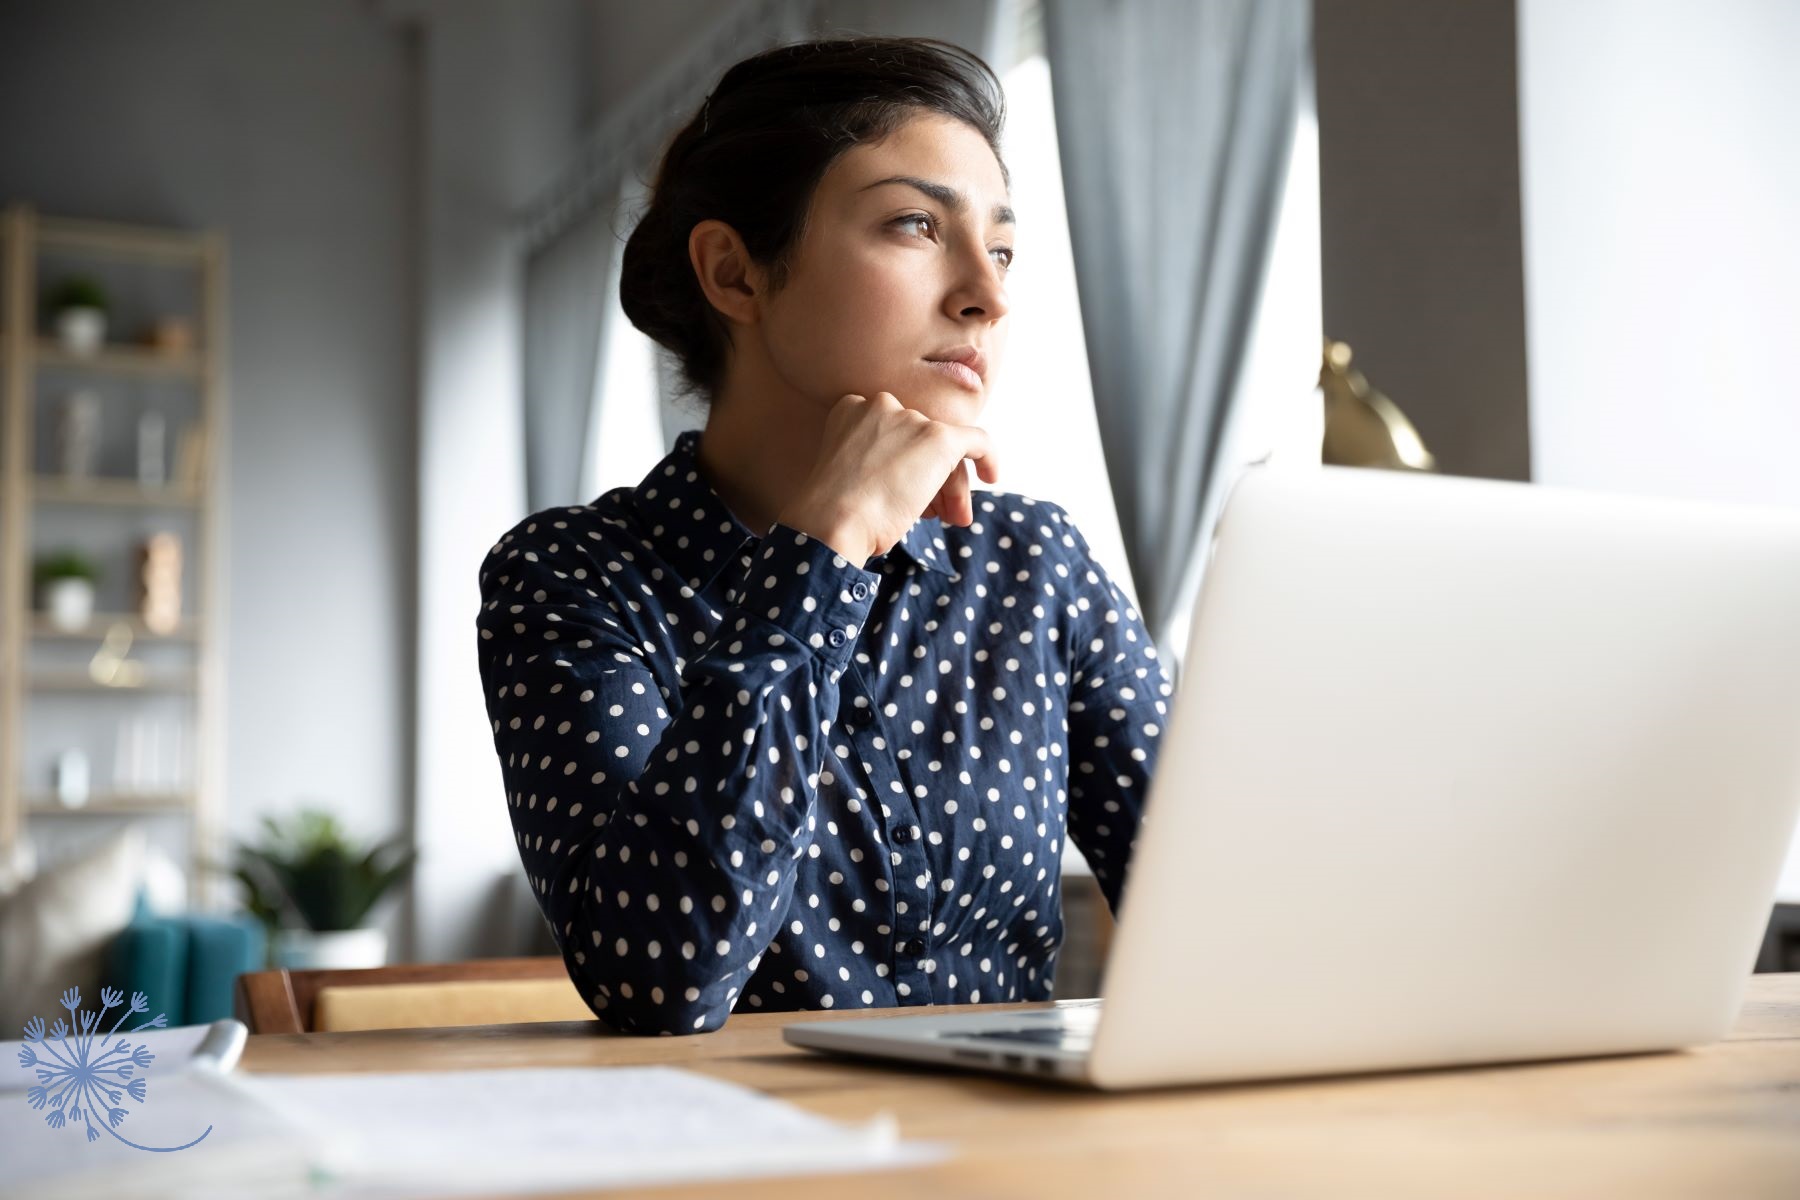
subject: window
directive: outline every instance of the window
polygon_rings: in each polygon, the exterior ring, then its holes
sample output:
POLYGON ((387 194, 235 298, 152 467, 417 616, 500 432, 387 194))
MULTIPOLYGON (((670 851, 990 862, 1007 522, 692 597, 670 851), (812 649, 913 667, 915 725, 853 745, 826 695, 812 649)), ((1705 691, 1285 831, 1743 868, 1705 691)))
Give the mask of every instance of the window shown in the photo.
POLYGON ((1116 510, 1101 450, 1079 309, 1051 99, 1049 66, 1042 54, 1034 54, 1004 73, 1008 118, 1002 146, 1012 181, 1013 206, 1019 214, 1017 261, 1009 273, 1010 329, 1002 368, 982 419, 1002 457, 1003 473, 995 488, 1056 502, 1069 511, 1102 564, 1135 603, 1137 594, 1127 565, 1116 510))

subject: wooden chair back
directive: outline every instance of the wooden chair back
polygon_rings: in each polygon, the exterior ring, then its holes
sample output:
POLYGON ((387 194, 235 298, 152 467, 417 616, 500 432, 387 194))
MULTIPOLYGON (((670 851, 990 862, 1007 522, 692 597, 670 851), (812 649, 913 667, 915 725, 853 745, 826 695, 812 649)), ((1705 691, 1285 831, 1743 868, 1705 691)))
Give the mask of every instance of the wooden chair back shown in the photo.
MULTIPOLYGON (((327 989, 445 984, 542 983, 561 981, 568 984, 568 993, 575 994, 564 963, 556 956, 468 960, 451 963, 401 964, 375 968, 353 969, 276 969, 239 974, 235 989, 235 1012, 253 1034, 317 1032, 316 1011, 320 992, 327 989)), ((538 1016, 523 1010, 516 1020, 567 1019, 573 1015, 565 1002, 543 1010, 553 1015, 538 1016)), ((524 989, 541 998, 543 988, 524 989)))

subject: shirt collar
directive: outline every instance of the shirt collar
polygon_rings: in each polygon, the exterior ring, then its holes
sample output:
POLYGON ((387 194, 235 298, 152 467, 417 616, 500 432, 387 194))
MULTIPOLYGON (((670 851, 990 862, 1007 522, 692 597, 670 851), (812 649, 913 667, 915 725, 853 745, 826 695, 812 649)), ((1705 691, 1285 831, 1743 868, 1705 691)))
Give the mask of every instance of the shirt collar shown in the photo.
MULTIPOLYGON (((701 592, 746 549, 746 543, 760 539, 764 534, 751 530, 734 516, 706 479, 696 459, 702 430, 685 430, 678 435, 674 448, 642 478, 630 497, 648 528, 651 545, 664 560, 676 566, 687 585, 701 592)), ((947 575, 955 574, 942 536, 940 520, 932 518, 917 520, 890 552, 923 568, 947 575)), ((870 558, 865 569, 880 570, 888 557, 884 554, 870 558)))

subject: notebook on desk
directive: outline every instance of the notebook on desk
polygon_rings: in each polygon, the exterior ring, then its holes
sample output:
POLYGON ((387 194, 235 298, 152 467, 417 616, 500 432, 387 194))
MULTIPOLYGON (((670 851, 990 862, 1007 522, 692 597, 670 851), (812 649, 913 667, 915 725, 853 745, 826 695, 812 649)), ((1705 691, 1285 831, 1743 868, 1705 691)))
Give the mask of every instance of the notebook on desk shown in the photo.
POLYGON ((1627 497, 1521 484, 1334 467, 1285 473, 1250 467, 1225 505, 1190 633, 1181 686, 1163 740, 1102 985, 1103 999, 1044 1010, 793 1022, 783 1036, 812 1050, 933 1062, 1109 1089, 1662 1050, 1718 1040, 1740 1005, 1800 803, 1800 513, 1627 497))

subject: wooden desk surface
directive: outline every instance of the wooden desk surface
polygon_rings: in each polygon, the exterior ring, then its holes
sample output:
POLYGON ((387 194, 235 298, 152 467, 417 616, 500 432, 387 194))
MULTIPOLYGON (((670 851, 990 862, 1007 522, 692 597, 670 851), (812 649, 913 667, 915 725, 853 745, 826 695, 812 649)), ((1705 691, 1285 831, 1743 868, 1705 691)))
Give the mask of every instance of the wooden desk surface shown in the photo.
POLYGON ((252 1036, 243 1055, 243 1070, 272 1072, 338 1072, 558 1065, 675 1065, 759 1089, 821 1115, 854 1120, 892 1111, 904 1137, 952 1143, 955 1156, 933 1165, 886 1172, 749 1181, 727 1188, 659 1189, 658 1196, 1016 1196, 1277 1195, 1699 1197, 1800 1197, 1800 974, 1753 976, 1741 1014, 1727 1041, 1693 1051, 1565 1062, 1101 1095, 934 1068, 866 1065, 788 1047, 779 1032, 788 1021, 850 1018, 859 1013, 738 1013, 718 1032, 687 1037, 630 1038, 611 1035, 596 1021, 330 1034, 252 1036))

